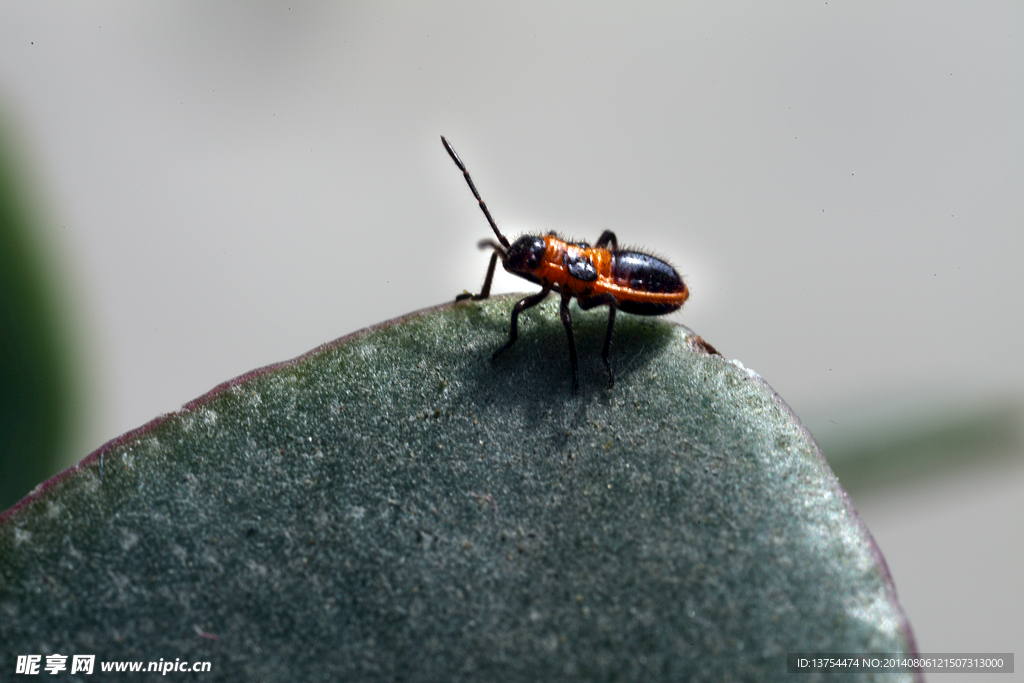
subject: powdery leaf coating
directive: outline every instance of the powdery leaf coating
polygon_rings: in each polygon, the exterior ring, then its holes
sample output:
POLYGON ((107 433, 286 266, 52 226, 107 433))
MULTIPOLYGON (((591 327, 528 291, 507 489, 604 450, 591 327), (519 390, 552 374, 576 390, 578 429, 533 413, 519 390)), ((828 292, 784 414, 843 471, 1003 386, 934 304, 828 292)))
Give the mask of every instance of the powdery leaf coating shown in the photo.
MULTIPOLYGON (((505 339, 511 299, 505 297, 427 310, 335 341, 291 362, 249 373, 113 442, 45 484, 0 519, 0 671, 13 671, 16 654, 94 654, 102 660, 211 661, 210 680, 311 681, 355 680, 518 681, 627 680, 787 680, 786 652, 914 652, 913 639, 880 554, 808 433, 761 377, 714 354, 690 331, 656 320, 619 315, 611 355, 617 383, 609 392, 600 355, 605 315, 575 311, 581 389, 573 395, 564 336, 553 301, 523 314, 520 341, 493 364, 489 356, 505 339)), ((913 680, 913 675, 858 675, 857 680, 913 680)))

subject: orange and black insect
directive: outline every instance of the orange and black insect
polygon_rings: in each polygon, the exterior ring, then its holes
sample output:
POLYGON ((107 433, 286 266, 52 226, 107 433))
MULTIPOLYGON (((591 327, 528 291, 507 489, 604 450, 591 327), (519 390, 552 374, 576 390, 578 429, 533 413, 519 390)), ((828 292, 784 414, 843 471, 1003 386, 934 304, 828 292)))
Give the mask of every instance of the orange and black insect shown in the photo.
POLYGON ((680 309, 689 296, 687 285, 674 268, 663 260, 642 251, 618 248, 616 234, 607 230, 602 233, 594 246, 581 242, 568 242, 551 233, 543 236, 523 235, 512 243, 501 233, 463 163, 449 142, 441 135, 444 147, 464 176, 498 241, 482 240, 479 245, 493 250, 480 294, 462 293, 455 300, 480 300, 488 298, 498 257, 506 271, 540 285, 542 291, 521 300, 513 307, 508 341, 492 355, 494 359, 514 344, 518 337, 518 317, 523 311, 540 303, 552 291, 561 294, 560 317, 567 334, 573 378, 573 390, 578 389, 578 368, 569 303, 574 296, 583 311, 606 304, 609 308, 609 318, 602 354, 611 387, 615 381, 608 358, 616 311, 648 316, 663 315, 680 309))

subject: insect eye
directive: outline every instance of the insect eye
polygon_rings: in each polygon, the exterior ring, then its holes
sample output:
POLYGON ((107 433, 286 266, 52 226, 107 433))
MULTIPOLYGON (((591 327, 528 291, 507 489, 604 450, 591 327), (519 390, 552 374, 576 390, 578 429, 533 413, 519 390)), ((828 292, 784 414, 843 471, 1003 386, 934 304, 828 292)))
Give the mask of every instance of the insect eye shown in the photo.
POLYGON ((546 242, 540 237, 527 235, 520 238, 510 247, 508 254, 508 264, 514 269, 519 271, 536 269, 541 263, 546 250, 546 242))
POLYGON ((533 242, 531 243, 529 251, 529 263, 530 267, 535 268, 539 266, 546 251, 546 243, 541 238, 535 238, 533 242))

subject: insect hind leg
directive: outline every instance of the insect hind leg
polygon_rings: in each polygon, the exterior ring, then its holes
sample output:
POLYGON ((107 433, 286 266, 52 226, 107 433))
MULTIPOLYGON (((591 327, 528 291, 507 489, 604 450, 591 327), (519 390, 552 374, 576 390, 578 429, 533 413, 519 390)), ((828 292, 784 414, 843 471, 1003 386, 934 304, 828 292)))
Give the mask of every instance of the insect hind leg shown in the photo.
POLYGON ((617 251, 618 247, 616 235, 610 230, 605 230, 598 239, 595 245, 596 248, 604 248, 610 245, 610 251, 617 251))

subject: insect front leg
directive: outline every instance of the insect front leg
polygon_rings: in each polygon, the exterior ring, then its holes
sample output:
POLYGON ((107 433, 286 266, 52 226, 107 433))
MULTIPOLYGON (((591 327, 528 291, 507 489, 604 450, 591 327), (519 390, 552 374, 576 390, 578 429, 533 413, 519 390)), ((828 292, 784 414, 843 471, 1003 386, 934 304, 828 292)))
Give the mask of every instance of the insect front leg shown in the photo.
MULTIPOLYGON (((608 375, 609 381, 608 385, 610 389, 614 384, 614 376, 608 359, 616 312, 617 310, 617 302, 613 295, 607 293, 578 300, 578 304, 582 311, 601 305, 609 305, 609 318, 603 347, 602 356, 608 375)), ((605 234, 611 234, 607 230, 605 234)), ((614 241, 614 234, 611 239, 614 241)), ((606 236, 602 234, 602 239, 606 236)))
POLYGON ((560 318, 566 330, 569 348, 571 365, 573 378, 572 391, 578 390, 578 370, 577 355, 573 336, 571 315, 569 309, 569 302, 572 296, 568 293, 562 293, 560 312, 560 318))
POLYGON ((539 304, 551 292, 551 287, 546 286, 538 293, 525 298, 516 303, 512 310, 511 317, 511 325, 509 333, 509 338, 505 345, 492 354, 492 360, 495 359, 502 353, 514 344, 518 337, 518 316, 525 310, 539 304))
POLYGON ((493 252, 491 256, 483 286, 479 294, 473 294, 468 292, 464 292, 456 296, 456 302, 468 299, 475 300, 481 300, 489 298, 490 290, 493 278, 498 257, 498 252, 493 252))

